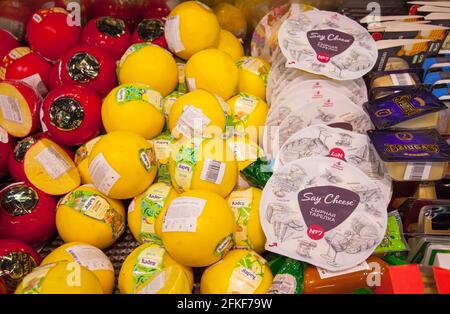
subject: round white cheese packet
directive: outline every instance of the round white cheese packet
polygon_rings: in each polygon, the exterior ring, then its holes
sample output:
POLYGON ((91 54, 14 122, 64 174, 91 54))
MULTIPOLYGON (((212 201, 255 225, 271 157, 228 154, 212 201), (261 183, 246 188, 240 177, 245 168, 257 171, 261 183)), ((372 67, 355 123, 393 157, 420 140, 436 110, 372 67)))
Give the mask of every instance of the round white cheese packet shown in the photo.
POLYGON ((263 191, 260 208, 261 223, 267 239, 266 250, 312 264, 330 271, 339 271, 351 268, 364 261, 369 257, 384 237, 387 223, 387 210, 384 204, 388 203, 377 184, 362 171, 350 164, 334 158, 320 157, 314 157, 297 160, 285 165, 273 174, 267 183, 263 191))
POLYGON ((278 153, 273 167, 274 171, 289 163, 302 158, 313 157, 330 157, 339 159, 354 165, 370 177, 375 180, 380 187, 383 193, 389 201, 392 191, 392 181, 384 174, 382 162, 371 144, 368 136, 338 128, 335 128, 324 125, 312 125, 296 132, 283 144, 278 153))
POLYGON ((339 80, 348 80, 362 77, 372 69, 378 57, 378 50, 374 40, 366 29, 351 19, 335 12, 321 11, 309 11, 300 13, 287 19, 280 27, 278 35, 279 45, 287 60, 286 66, 300 69, 339 80))

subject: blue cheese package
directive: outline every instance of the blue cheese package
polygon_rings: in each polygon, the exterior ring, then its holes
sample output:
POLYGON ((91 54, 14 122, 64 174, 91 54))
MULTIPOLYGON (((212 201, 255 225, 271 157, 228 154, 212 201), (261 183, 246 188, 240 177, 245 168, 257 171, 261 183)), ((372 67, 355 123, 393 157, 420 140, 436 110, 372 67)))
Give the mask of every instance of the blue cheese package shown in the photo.
POLYGON ((369 137, 391 178, 397 181, 434 181, 442 179, 444 175, 450 159, 450 146, 442 136, 436 130, 430 129, 425 130, 405 130, 401 131, 385 130, 372 130, 368 132, 369 137))
POLYGON ((420 129, 435 128, 442 131, 447 129, 447 106, 429 91, 422 87, 406 89, 402 91, 364 104, 364 108, 368 114, 372 122, 377 129, 420 129))

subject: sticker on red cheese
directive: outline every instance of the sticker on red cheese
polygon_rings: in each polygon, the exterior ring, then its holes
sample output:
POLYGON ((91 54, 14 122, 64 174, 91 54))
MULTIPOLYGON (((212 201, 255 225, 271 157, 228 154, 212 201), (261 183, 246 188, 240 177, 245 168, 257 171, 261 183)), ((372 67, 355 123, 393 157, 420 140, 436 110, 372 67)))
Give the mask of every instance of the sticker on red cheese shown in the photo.
POLYGON ((261 223, 267 239, 266 250, 312 264, 330 271, 339 271, 351 268, 365 261, 384 238, 387 222, 386 197, 376 183, 362 171, 350 164, 334 158, 320 157, 311 157, 294 161, 280 168, 271 177, 264 188, 260 208, 261 223))
POLYGON ((390 195, 392 187, 391 180, 384 174, 382 164, 367 135, 357 133, 338 128, 335 128, 324 125, 314 125, 300 130, 292 135, 283 145, 280 150, 275 161, 274 166, 275 171, 281 167, 291 162, 302 158, 313 157, 332 157, 349 163, 355 166, 377 182, 385 195, 390 195))
POLYGON ((305 71, 339 80, 348 80, 362 77, 372 69, 378 57, 378 51, 375 41, 366 29, 351 19, 335 12, 321 11, 307 11, 289 18, 281 25, 278 35, 278 39, 280 47, 287 60, 286 66, 300 69, 305 71))
POLYGON ((203 211, 206 204, 206 200, 194 197, 188 197, 179 197, 173 200, 170 204, 168 208, 164 217, 162 228, 162 232, 196 232, 197 226, 197 221, 203 211))

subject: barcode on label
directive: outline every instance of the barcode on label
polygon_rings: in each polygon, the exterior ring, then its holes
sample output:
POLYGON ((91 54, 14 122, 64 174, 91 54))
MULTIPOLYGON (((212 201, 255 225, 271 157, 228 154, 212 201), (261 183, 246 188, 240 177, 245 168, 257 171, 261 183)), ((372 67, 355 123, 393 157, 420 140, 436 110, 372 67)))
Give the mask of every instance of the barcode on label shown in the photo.
POLYGON ((41 165, 50 177, 55 180, 59 178, 71 168, 71 166, 65 159, 54 147, 50 146, 51 147, 46 148, 34 157, 41 165))
POLYGON ((180 17, 177 15, 169 17, 166 21, 165 26, 165 37, 167 40, 169 48, 176 53, 177 53, 186 49, 185 48, 183 44, 181 39, 180 28, 180 17))
POLYGON ((222 162, 209 159, 205 159, 202 169, 201 176, 200 178, 205 181, 206 181, 217 184, 221 184, 224 176, 226 165, 226 164, 222 162))
POLYGON ((398 73, 396 74, 390 74, 390 76, 394 86, 405 86, 414 85, 414 82, 411 75, 407 73, 398 73))
POLYGON ((407 180, 418 181, 427 180, 429 177, 432 165, 432 163, 408 163, 405 170, 404 179, 407 180))
POLYGON ((4 96, 6 95, 0 95, 0 108, 3 118, 6 120, 17 123, 23 123, 22 113, 19 104, 18 99, 14 97, 4 96))

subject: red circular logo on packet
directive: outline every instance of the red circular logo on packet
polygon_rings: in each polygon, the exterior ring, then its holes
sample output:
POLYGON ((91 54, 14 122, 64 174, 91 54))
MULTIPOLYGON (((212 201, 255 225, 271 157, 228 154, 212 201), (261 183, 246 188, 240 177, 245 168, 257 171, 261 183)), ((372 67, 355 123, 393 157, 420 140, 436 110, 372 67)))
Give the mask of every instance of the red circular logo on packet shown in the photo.
POLYGON ((330 61, 330 57, 327 53, 323 52, 319 52, 317 55, 317 60, 323 63, 326 63, 330 61))
POLYGON ((342 149, 338 148, 332 148, 329 153, 329 157, 337 158, 343 160, 345 159, 345 153, 342 149))
POLYGON ((307 233, 309 237, 313 240, 319 240, 323 238, 325 234, 325 231, 323 227, 319 225, 315 224, 308 227, 307 233))

